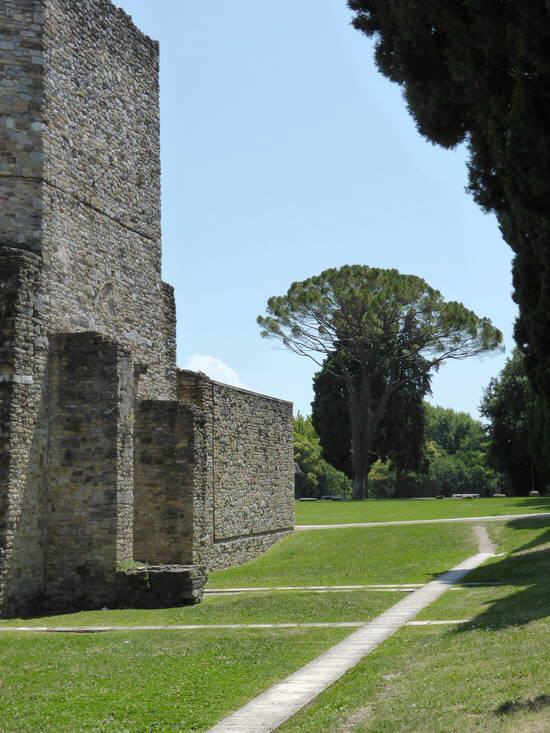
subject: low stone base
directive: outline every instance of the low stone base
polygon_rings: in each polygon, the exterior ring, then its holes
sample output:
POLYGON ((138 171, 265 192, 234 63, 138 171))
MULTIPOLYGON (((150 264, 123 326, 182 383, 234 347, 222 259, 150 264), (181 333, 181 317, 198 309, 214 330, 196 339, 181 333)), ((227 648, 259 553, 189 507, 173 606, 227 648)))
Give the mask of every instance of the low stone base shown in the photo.
POLYGON ((202 600, 207 577, 204 568, 198 566, 160 565, 126 570, 117 572, 116 577, 117 601, 119 608, 163 608, 197 604, 202 600))
POLYGON ((276 543, 293 532, 292 528, 269 531, 263 533, 231 539, 214 541, 209 553, 208 570, 223 569, 240 565, 256 558, 265 552, 276 543))

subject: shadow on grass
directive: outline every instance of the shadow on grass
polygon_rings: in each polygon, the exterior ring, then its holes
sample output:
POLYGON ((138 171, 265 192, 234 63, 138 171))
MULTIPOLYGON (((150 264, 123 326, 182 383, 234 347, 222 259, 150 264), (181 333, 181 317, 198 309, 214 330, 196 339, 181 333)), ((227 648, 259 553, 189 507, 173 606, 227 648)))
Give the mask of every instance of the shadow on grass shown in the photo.
POLYGON ((531 699, 524 701, 508 701, 496 708, 494 712, 495 715, 501 716, 518 713, 519 712, 537 712, 545 708, 550 706, 550 695, 543 694, 531 699))
POLYGON ((496 630, 508 627, 524 625, 532 621, 550 616, 550 527, 548 518, 510 520, 506 526, 515 530, 536 529, 542 530, 535 537, 499 561, 481 567, 468 575, 467 582, 512 586, 518 586, 518 590, 506 596, 487 603, 487 609, 468 622, 460 626, 454 633, 463 633, 472 629, 480 629, 496 630))
POLYGON ((539 509, 550 511, 550 497, 533 497, 531 498, 522 498, 520 502, 513 505, 513 506, 535 511, 539 509))

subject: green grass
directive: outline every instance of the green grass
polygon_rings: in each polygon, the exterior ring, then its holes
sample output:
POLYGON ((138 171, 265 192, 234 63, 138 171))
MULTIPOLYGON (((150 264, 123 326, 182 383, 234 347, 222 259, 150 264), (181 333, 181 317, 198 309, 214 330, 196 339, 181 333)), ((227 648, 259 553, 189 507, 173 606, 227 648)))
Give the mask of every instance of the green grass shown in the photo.
POLYGON ((163 733, 205 731, 227 714, 310 660, 345 636, 347 630, 321 629, 310 630, 292 629, 280 631, 125 632, 85 635, 12 635, 0 637, 0 732, 5 733, 163 733))
POLYGON ((491 733, 544 732, 550 730, 550 696, 548 692, 548 671, 550 667, 550 524, 549 520, 518 520, 491 526, 491 532, 506 556, 494 559, 469 575, 466 582, 497 582, 506 581, 507 585, 449 591, 418 617, 437 619, 471 618, 472 622, 454 627, 404 628, 325 693, 310 707, 282 728, 285 733, 369 731, 379 733, 460 733, 478 730, 491 733))
MULTIPOLYGON (((284 732, 341 733, 352 731, 424 733, 550 731, 550 709, 547 683, 550 655, 547 641, 550 629, 550 520, 520 519, 488 526, 503 555, 468 575, 467 581, 507 584, 450 591, 424 612, 423 618, 472 618, 472 622, 454 627, 404 628, 285 726, 284 732)), ((72 635, 6 633, 0 636, 0 733, 159 733, 203 731, 349 634, 347 629, 231 630, 201 629, 190 631, 130 632, 72 635)), ((473 554, 477 548, 469 523, 301 532, 288 537, 263 556, 243 566, 211 574, 210 588, 425 582, 473 554)), ((254 623, 316 621, 367 621, 402 598, 403 594, 354 591, 347 593, 278 592, 206 597, 204 604, 191 608, 86 612, 24 621, 25 625, 110 625, 254 623)))
POLYGON ((514 514, 544 512, 550 512, 550 498, 507 497, 503 499, 447 500, 428 499, 424 500, 374 500, 343 502, 322 501, 314 502, 296 502, 296 525, 346 523, 380 521, 399 521, 421 519, 432 519, 477 516, 498 516, 504 514, 514 514))
POLYGON ((550 615, 550 521, 542 519, 520 519, 492 526, 490 532, 497 543, 499 552, 505 552, 504 557, 497 557, 467 576, 467 582, 497 583, 506 585, 498 585, 481 588, 468 588, 458 591, 450 591, 425 610, 419 618, 445 619, 450 618, 456 619, 473 618, 472 625, 495 628, 512 624, 522 624, 550 615))
MULTIPOLYGON (((0 729, 1 733, 135 732, 202 731, 349 634, 347 629, 235 630, 198 630, 190 631, 118 632, 84 635, 26 635, 14 632, 0 636, 0 729)), ((286 538, 262 557, 240 568, 212 573, 212 585, 308 585, 383 582, 421 582, 474 552, 474 541, 470 526, 451 527, 443 525, 428 527, 357 529, 302 533, 286 538)), ((368 620, 393 604, 402 594, 355 591, 348 593, 279 592, 209 597, 203 605, 191 608, 155 610, 100 611, 29 620, 24 624, 51 625, 90 625, 195 623, 199 624, 309 621, 368 620)))
POLYGON ((354 591, 343 593, 320 593, 292 592, 260 593, 226 596, 207 596, 203 603, 192 607, 146 610, 137 609, 92 611, 26 619, 13 619, 0 621, 0 626, 87 626, 203 624, 233 624, 303 622, 366 621, 384 611, 403 597, 402 593, 354 591))
POLYGON ((448 569, 476 552, 476 545, 470 525, 443 525, 336 529, 300 532, 284 539, 259 558, 239 567, 215 572, 210 576, 209 587, 215 588, 384 583, 422 583, 448 569))
POLYGON ((476 731, 487 733, 543 733, 550 730, 550 697, 548 693, 548 671, 550 667, 550 649, 548 642, 550 624, 547 619, 519 629, 515 627, 489 632, 485 630, 447 630, 441 627, 405 628, 386 642, 305 710, 281 728, 282 733, 360 733, 469 733, 476 731))

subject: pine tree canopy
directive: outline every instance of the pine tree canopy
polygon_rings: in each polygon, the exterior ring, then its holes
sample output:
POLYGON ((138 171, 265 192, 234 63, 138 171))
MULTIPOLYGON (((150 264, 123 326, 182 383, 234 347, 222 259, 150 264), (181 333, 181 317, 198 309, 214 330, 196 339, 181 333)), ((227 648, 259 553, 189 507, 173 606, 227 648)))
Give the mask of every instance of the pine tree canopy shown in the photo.
POLYGON ((279 339, 290 350, 313 359, 321 366, 328 355, 338 351, 347 362, 376 363, 376 370, 388 373, 393 365, 401 369, 421 356, 430 369, 449 359, 459 360, 499 348, 503 336, 488 318, 479 317, 460 302, 445 301, 442 295, 417 276, 402 274, 393 269, 372 268, 364 265, 347 266, 332 268, 304 281, 292 283, 286 295, 269 298, 266 316, 257 317, 263 336, 279 339))

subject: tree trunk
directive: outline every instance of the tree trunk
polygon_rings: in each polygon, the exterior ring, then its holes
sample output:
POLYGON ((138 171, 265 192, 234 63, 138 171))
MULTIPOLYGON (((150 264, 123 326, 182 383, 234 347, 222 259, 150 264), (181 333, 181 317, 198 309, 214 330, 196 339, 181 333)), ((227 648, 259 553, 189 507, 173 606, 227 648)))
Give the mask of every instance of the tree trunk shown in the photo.
POLYGON ((353 378, 349 373, 345 373, 345 377, 348 399, 352 444, 353 498, 358 499, 368 498, 368 476, 374 439, 394 388, 387 386, 376 407, 373 410, 371 383, 366 364, 361 363, 361 375, 358 389, 354 386, 353 378))
POLYGON ((356 434, 352 429, 352 456, 353 478, 353 499, 363 499, 368 498, 368 475, 370 466, 372 445, 372 437, 369 423, 367 418, 363 424, 359 423, 359 428, 356 434))
POLYGON ((362 383, 360 393, 357 392, 351 378, 346 374, 346 383, 348 394, 348 399, 351 433, 351 455, 353 478, 353 499, 363 499, 367 497, 368 467, 368 454, 365 450, 365 432, 368 432, 369 410, 365 411, 365 398, 371 397, 366 392, 362 383))
POLYGON ((368 491, 367 487, 368 483, 368 476, 366 473, 364 476, 354 475, 353 482, 353 500, 365 499, 368 495, 368 491))

